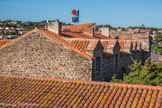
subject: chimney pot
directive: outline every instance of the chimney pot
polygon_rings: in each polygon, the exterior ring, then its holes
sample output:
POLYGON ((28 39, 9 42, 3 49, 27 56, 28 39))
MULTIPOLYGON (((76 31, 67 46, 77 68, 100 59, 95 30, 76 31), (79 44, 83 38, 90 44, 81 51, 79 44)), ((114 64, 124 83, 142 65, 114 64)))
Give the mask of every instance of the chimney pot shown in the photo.
POLYGON ((56 33, 59 35, 61 35, 61 21, 60 23, 58 19, 54 20, 53 22, 49 22, 48 25, 48 30, 56 33))
POLYGON ((109 37, 109 27, 102 27, 98 29, 101 30, 101 35, 103 35, 109 37))

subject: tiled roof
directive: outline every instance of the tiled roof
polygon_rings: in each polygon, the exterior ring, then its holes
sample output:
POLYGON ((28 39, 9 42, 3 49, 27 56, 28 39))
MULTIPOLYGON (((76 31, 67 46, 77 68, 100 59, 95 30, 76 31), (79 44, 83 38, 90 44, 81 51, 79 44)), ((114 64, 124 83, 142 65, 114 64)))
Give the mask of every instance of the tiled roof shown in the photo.
MULTIPOLYGON (((94 50, 96 46, 99 41, 98 39, 79 39, 75 38, 73 39, 65 39, 66 41, 70 43, 79 50, 83 52, 88 51, 93 51, 94 50)), ((108 39, 110 40, 106 39, 101 39, 100 42, 101 40, 101 44, 104 48, 104 52, 105 52, 104 54, 109 55, 108 54, 106 54, 106 52, 110 55, 112 55, 112 53, 108 52, 107 49, 113 50, 114 47, 117 41, 116 39, 108 39)))
POLYGON ((19 105, 19 107, 22 107, 22 105, 27 105, 27 107, 43 107, 66 108, 106 108, 136 108, 134 107, 141 108, 160 108, 162 105, 162 87, 158 86, 151 86, 141 85, 129 84, 109 83, 105 82, 83 81, 79 81, 64 79, 45 78, 41 78, 22 76, 18 76, 0 75, 0 107, 7 107, 8 104, 11 108, 12 106, 13 105, 19 105))
POLYGON ((63 39, 57 34, 53 32, 46 30, 40 29, 36 29, 36 31, 38 31, 44 35, 48 37, 61 44, 65 46, 78 53, 88 58, 92 59, 94 57, 90 55, 83 52, 79 50, 70 43, 69 43, 65 40, 63 39))
POLYGON ((100 39, 112 39, 108 37, 100 34, 95 34, 94 37, 100 39))
POLYGON ((139 40, 137 40, 137 50, 141 50, 141 41, 139 40))
POLYGON ((105 40, 107 39, 103 39, 102 38, 101 43, 104 48, 104 50, 105 52, 107 48, 112 49, 113 49, 115 45, 117 42, 117 40, 115 39, 105 40))
POLYGON ((95 48, 99 40, 95 39, 66 39, 67 42, 70 43, 79 50, 83 52, 88 51, 93 51, 95 48))
POLYGON ((134 51, 136 47, 136 50, 140 51, 141 49, 141 44, 140 40, 132 40, 133 48, 134 51))
POLYGON ((121 47, 121 49, 126 48, 131 48, 132 42, 132 40, 119 40, 119 43, 121 47))
POLYGON ((127 54, 131 54, 131 52, 129 51, 133 50, 133 45, 132 40, 123 40, 119 39, 118 41, 121 48, 120 51, 122 55, 125 54, 123 55, 127 54), (131 49, 131 47, 132 47, 132 48, 131 49))
POLYGON ((84 33, 78 32, 80 33, 76 32, 62 32, 62 33, 61 37, 64 38, 75 38, 88 39, 96 39, 96 38, 84 33))
POLYGON ((0 47, 4 46, 4 45, 9 43, 13 40, 7 39, 2 39, 4 40, 0 40, 0 47))
POLYGON ((138 39, 143 40, 148 40, 149 38, 149 34, 147 33, 132 33, 122 32, 124 33, 120 32, 110 32, 110 37, 113 38, 117 37, 118 35, 119 39, 129 39, 133 40, 131 39, 140 40, 138 39))
POLYGON ((12 39, 0 40, 0 42, 1 40, 3 44, 4 42, 2 41, 6 41, 6 43, 4 45, 0 46, 0 48, 7 46, 9 44, 13 44, 11 43, 15 42, 25 36, 26 36, 35 31, 35 29, 34 29, 30 31, 29 31, 24 34, 20 36, 15 39, 10 40, 12 39))
MULTIPOLYGON (((92 51, 94 50, 96 46, 99 41, 98 39, 78 39, 74 38, 76 39, 65 39, 65 40, 73 45, 79 50, 83 52, 88 51, 92 51)), ((104 40, 106 39, 102 39, 100 40, 102 47, 103 45, 104 50, 103 51, 104 53, 103 54, 107 57, 108 57, 112 56, 113 52, 113 49, 117 41, 116 39, 104 40)))
POLYGON ((32 33, 33 32, 39 32, 45 36, 46 36, 59 43, 65 46, 78 53, 84 56, 85 57, 90 58, 90 59, 94 58, 94 57, 90 55, 83 52, 82 52, 76 48, 70 43, 69 43, 63 39, 57 34, 53 32, 47 30, 41 29, 34 29, 32 30, 28 32, 27 32, 21 36, 15 39, 13 39, 15 40, 11 42, 16 42, 16 40, 18 40, 25 36, 26 36, 32 33))
MULTIPOLYGON (((50 38, 67 47, 84 56, 92 59, 94 57, 91 55, 84 52, 87 51, 85 50, 90 51, 94 50, 95 46, 97 45, 98 39, 101 39, 101 44, 102 44, 104 48, 104 52, 107 53, 105 52, 112 54, 112 51, 110 50, 113 50, 115 43, 116 45, 117 39, 108 38, 108 37, 98 34, 96 34, 93 36, 88 35, 84 33, 78 32, 62 32, 61 36, 53 32, 46 30, 40 29, 36 29, 31 31, 30 31, 21 36, 16 39, 15 40, 15 41, 22 37, 23 37, 35 31, 39 32, 50 38), (69 39, 71 39, 70 41, 66 41, 69 39), (84 42, 83 40, 84 38, 84 42), (106 50, 107 49, 109 50, 106 50)), ((133 40, 127 39, 123 39, 125 40, 119 39, 119 43, 121 47, 121 51, 124 51, 124 48, 128 49, 131 48, 131 41, 133 40)), ((90 25, 92 25, 92 23, 88 23, 90 24, 85 24, 77 25, 82 27, 90 25)), ((138 42, 137 45, 137 49, 140 50, 140 42, 138 42)), ((2 42, 2 47, 4 43, 6 43, 7 42, 2 42)), ((76 26, 75 24, 71 26, 76 26)), ((0 45, 1 47, 1 43, 0 41, 0 45)))
POLYGON ((63 31, 65 29, 70 29, 70 31, 75 32, 81 32, 85 29, 90 27, 96 24, 97 23, 88 23, 86 24, 73 25, 66 25, 62 26, 63 31))
POLYGON ((136 50, 137 45, 137 41, 132 41, 133 49, 134 50, 136 50))
POLYGON ((61 37, 64 38, 74 38, 87 39, 113 39, 111 38, 110 38, 106 36, 99 34, 94 34, 94 36, 91 36, 82 32, 62 32, 61 37))

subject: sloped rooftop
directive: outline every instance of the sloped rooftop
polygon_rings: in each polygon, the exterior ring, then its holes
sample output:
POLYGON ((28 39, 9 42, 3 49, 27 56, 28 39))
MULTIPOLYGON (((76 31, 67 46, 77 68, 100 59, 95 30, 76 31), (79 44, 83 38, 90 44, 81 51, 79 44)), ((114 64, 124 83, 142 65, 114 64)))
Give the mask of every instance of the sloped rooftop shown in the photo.
POLYGON ((81 32, 77 33, 79 32, 62 32, 61 37, 64 38, 74 38, 87 39, 97 39, 94 37, 81 32))
POLYGON ((88 23, 86 24, 71 25, 66 25, 62 26, 62 30, 67 29, 68 29, 72 32, 81 32, 85 29, 90 27, 96 24, 97 23, 88 23))
POLYGON ((74 47, 83 52, 88 51, 93 51, 95 48, 99 40, 97 39, 78 39, 74 38, 76 39, 66 39, 67 42, 72 44, 74 47))
POLYGON ((0 105, 0 107, 7 107, 4 105, 20 105, 21 107, 20 102, 23 106, 23 104, 29 105, 28 107, 32 105, 37 108, 42 107, 61 107, 59 108, 65 107, 72 108, 70 107, 81 108, 88 108, 86 107, 95 108, 111 108, 109 107, 116 108, 136 107, 143 108, 141 107, 148 108, 160 108, 162 103, 162 87, 158 86, 137 85, 133 84, 126 84, 112 83, 102 82, 86 81, 72 80, 62 79, 46 78, 32 77, 22 76, 18 76, 4 75, 0 74, 0 103, 4 103, 0 105))
POLYGON ((9 43, 13 44, 12 43, 12 42, 16 42, 16 40, 18 40, 25 36, 26 36, 34 32, 38 32, 51 39, 59 43, 60 44, 64 45, 65 46, 78 53, 84 56, 85 57, 92 59, 94 57, 81 51, 75 47, 70 43, 69 43, 63 39, 57 34, 53 32, 47 30, 41 29, 34 29, 30 31, 19 37, 15 39, 13 39, 15 40, 11 42, 8 40, 2 40, 2 42, 0 41, 1 46, 7 45, 9 43))
POLYGON ((13 40, 9 39, 2 39, 4 40, 0 40, 0 47, 4 46, 4 45, 9 43, 13 40))
MULTIPOLYGON (((96 34, 93 36, 88 35, 82 32, 76 32, 76 31, 80 30, 81 31, 94 25, 96 24, 94 23, 86 23, 88 24, 71 25, 69 25, 65 27, 63 25, 63 28, 70 28, 74 29, 75 32, 64 32, 60 35, 57 34, 48 30, 40 29, 36 29, 28 32, 14 40, 14 41, 33 32, 35 31, 39 32, 48 37, 61 44, 62 44, 67 47, 82 55, 91 59, 94 57, 84 52, 87 50, 93 50, 95 48, 96 44, 96 42, 100 39, 102 44, 104 48, 104 52, 108 49, 112 50, 117 40, 117 39, 113 39, 100 34, 96 34), (71 39, 71 41, 66 41, 69 39, 71 39), (81 40, 85 39, 84 40, 84 41, 81 40)), ((127 49, 131 48, 131 46, 132 40, 128 39, 118 39, 119 41, 119 43, 121 47, 121 51, 127 53, 131 53, 123 50, 125 49, 123 48, 127 48, 127 49)), ((11 42, 8 40, 0 40, 0 47, 5 45, 6 44, 11 42)), ((140 50, 140 42, 137 42, 137 49, 140 50)), ((133 48, 135 48, 135 45, 133 45, 133 48)), ((134 40, 135 42, 138 40, 134 40)))

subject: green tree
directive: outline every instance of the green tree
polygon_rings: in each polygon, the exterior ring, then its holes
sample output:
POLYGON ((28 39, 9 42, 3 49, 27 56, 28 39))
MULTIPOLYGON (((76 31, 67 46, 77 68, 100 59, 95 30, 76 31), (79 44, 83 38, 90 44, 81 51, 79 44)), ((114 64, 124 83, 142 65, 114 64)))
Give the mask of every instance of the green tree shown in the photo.
POLYGON ((157 63, 151 62, 151 58, 149 58, 145 61, 144 65, 141 65, 141 62, 137 62, 136 60, 133 60, 133 64, 130 66, 131 72, 127 74, 124 74, 124 76, 123 80, 119 79, 115 79, 117 78, 114 76, 112 78, 111 82, 126 83, 137 84, 152 85, 156 85, 154 86, 158 85, 162 86, 162 66, 160 65, 155 64, 157 63))
POLYGON ((157 36, 155 36, 155 42, 156 43, 152 44, 153 52, 159 52, 162 56, 162 34, 157 34, 157 36))
POLYGON ((8 27, 9 26, 8 22, 4 22, 3 25, 4 27, 8 27))
POLYGON ((124 82, 120 79, 117 79, 116 75, 114 74, 112 77, 111 81, 109 82, 115 82, 120 83, 124 82))
POLYGON ((5 33, 2 29, 1 34, 4 35, 5 35, 5 33))
POLYGON ((155 36, 155 40, 158 42, 162 41, 162 34, 157 34, 157 36, 155 36))

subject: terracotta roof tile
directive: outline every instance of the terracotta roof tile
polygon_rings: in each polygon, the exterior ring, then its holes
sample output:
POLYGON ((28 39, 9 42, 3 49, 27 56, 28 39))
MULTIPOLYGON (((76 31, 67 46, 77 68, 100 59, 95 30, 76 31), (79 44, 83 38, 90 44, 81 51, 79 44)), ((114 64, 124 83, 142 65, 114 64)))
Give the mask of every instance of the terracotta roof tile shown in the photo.
POLYGON ((84 33, 80 32, 79 33, 77 32, 62 32, 62 35, 59 37, 66 38, 75 38, 88 39, 96 39, 96 38, 84 33))
POLYGON ((76 39, 64 39, 69 43, 71 43, 74 47, 83 52, 88 51, 93 51, 95 48, 99 40, 97 39, 80 39, 74 38, 76 39))
POLYGON ((34 29, 32 30, 28 32, 27 32, 21 36, 15 39, 13 39, 15 40, 11 42, 7 40, 8 41, 3 40, 2 43, 0 40, 0 48, 2 45, 3 47, 5 43, 7 45, 9 43, 13 44, 11 43, 15 42, 20 39, 23 38, 23 37, 28 35, 32 33, 33 32, 39 32, 46 36, 59 43, 65 46, 78 53, 84 56, 85 57, 90 58, 90 59, 94 58, 94 57, 90 55, 83 52, 82 52, 76 48, 70 43, 69 43, 63 39, 57 34, 53 32, 47 30, 41 29, 34 29))
POLYGON ((100 39, 113 39, 106 36, 99 34, 95 34, 94 37, 100 39))
POLYGON ((113 39, 100 34, 94 34, 94 36, 92 36, 88 34, 81 32, 62 32, 62 35, 59 37, 66 38, 75 38, 88 39, 113 39))
POLYGON ((4 40, 0 40, 0 47, 4 46, 4 45, 9 43, 13 40, 7 39, 2 39, 4 40))
POLYGON ((34 29, 30 31, 29 31, 15 39, 10 40, 12 39, 0 40, 0 42, 1 40, 3 44, 3 41, 7 41, 4 45, 0 46, 0 48, 2 48, 8 45, 9 44, 11 44, 16 41, 20 39, 25 36, 26 36, 35 31, 35 29, 34 29))
POLYGON ((107 39, 103 39, 102 38, 101 43, 104 48, 104 50, 105 52, 107 47, 108 48, 113 49, 115 45, 117 42, 117 40, 115 39, 109 39, 111 40, 107 39))
POLYGON ((112 54, 113 54, 113 50, 115 45, 116 45, 117 41, 117 39, 101 39, 101 43, 104 48, 104 52, 106 52, 112 54))
POLYGON ((126 33, 122 32, 124 33, 118 32, 114 32, 116 33, 110 32, 110 37, 114 38, 118 36, 120 40, 121 39, 132 39, 139 40, 140 39, 144 40, 147 39, 145 40, 149 39, 149 34, 147 33, 128 33, 124 32, 126 33))
MULTIPOLYGON (((98 39, 81 39, 75 38, 73 39, 64 39, 69 43, 71 43, 74 47, 83 52, 88 51, 93 51, 94 50, 96 46, 99 41, 98 39)), ((102 39, 100 40, 102 45, 104 48, 104 54, 107 56, 113 56, 111 55, 113 54, 106 49, 113 50, 114 47, 117 41, 116 39, 102 39)))
POLYGON ((60 36, 53 32, 47 30, 39 29, 35 29, 38 31, 48 37, 61 44, 62 44, 67 47, 80 54, 88 58, 92 59, 94 57, 90 55, 83 52, 78 49, 76 49, 79 47, 81 47, 81 44, 80 46, 81 43, 78 44, 78 47, 76 48, 77 47, 75 47, 70 43, 60 37, 60 36))
MULTIPOLYGON (((4 103, 0 105, 0 107, 7 107, 7 105, 18 105, 18 103, 20 108, 21 107, 20 103, 24 104, 27 103, 28 107, 32 107, 31 104, 34 107, 65 107, 69 108, 73 107, 92 108, 92 107, 97 108, 104 108, 119 107, 123 108, 128 107, 145 107, 149 108, 154 107, 160 108, 162 104, 162 87, 158 86, 137 85, 133 84, 110 83, 105 82, 83 81, 70 80, 66 79, 44 78, 24 76, 8 75, 4 75, 0 74, 0 103, 4 103)), ((15 106, 11 106, 9 107, 13 107, 15 106)))
POLYGON ((138 49, 137 48, 137 41, 132 41, 133 49, 134 50, 138 49))
POLYGON ((133 50, 133 45, 132 40, 123 40, 119 39, 118 41, 121 48, 120 51, 121 53, 125 53, 130 54, 131 52, 129 51, 133 50))
POLYGON ((131 48, 132 42, 132 40, 119 40, 119 43, 122 49, 125 48, 131 48))
POLYGON ((88 23, 86 24, 71 25, 66 25, 62 26, 63 31, 65 29, 70 29, 70 31, 75 32, 81 32, 85 29, 90 27, 96 24, 97 23, 88 23))

